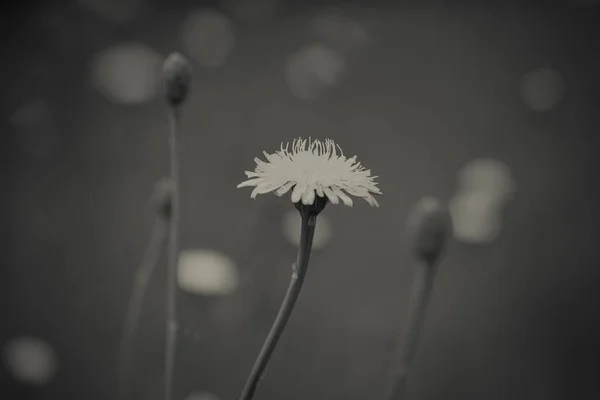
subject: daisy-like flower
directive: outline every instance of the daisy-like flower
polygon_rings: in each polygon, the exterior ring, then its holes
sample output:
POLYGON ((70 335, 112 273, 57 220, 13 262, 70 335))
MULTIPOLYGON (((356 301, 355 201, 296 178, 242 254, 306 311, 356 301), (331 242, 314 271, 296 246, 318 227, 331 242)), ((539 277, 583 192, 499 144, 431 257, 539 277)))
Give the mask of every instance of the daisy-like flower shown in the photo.
POLYGON ((371 206, 379 206, 372 194, 381 194, 373 175, 356 161, 356 157, 346 158, 333 140, 327 139, 323 142, 309 139, 294 139, 290 150, 289 142, 284 149, 283 142, 279 150, 272 154, 263 152, 268 162, 255 158, 256 168, 254 172, 245 171, 248 178, 237 187, 255 186, 251 197, 271 192, 281 196, 292 190, 291 199, 300 214, 302 219, 297 261, 294 265, 291 281, 277 316, 247 380, 239 400, 252 400, 258 384, 267 366, 273 352, 291 314, 301 289, 307 271, 316 225, 318 213, 323 210, 328 201, 336 205, 341 200, 346 206, 352 206, 353 202, 349 195, 363 197, 371 206))
POLYGON ((250 198, 254 198, 259 194, 273 192, 277 195, 281 196, 292 190, 291 199, 293 203, 301 203, 307 206, 314 204, 316 196, 325 197, 333 204, 338 204, 340 200, 346 205, 352 207, 353 201, 348 195, 364 198, 372 206, 380 206, 372 194, 382 194, 374 180, 378 176, 371 176, 371 171, 364 168, 361 163, 356 161, 356 156, 349 158, 344 156, 341 148, 332 139, 327 139, 323 142, 319 140, 294 139, 289 151, 289 143, 284 147, 282 142, 280 149, 273 154, 263 153, 268 162, 263 161, 258 158, 253 159, 257 165, 254 172, 249 171, 245 172, 249 179, 241 183, 237 187, 255 186, 250 198))

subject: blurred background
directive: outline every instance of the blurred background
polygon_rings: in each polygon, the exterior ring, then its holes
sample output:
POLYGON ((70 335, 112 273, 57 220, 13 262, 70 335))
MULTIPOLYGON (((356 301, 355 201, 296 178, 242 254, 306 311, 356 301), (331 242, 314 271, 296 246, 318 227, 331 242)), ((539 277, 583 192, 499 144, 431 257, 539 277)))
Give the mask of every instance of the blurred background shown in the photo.
MULTIPOLYGON (((178 273, 179 333, 173 398, 184 400, 232 400, 238 396, 286 291, 299 233, 299 218, 288 197, 263 196, 251 201, 249 189, 236 189, 263 150, 272 152, 295 137, 332 138, 380 177, 380 209, 357 200, 354 207, 330 206, 320 216, 310 268, 300 299, 255 398, 267 400, 385 399, 396 338, 404 331, 414 267, 403 231, 410 208, 424 195, 433 195, 450 204, 455 233, 440 269, 408 389, 411 399, 594 399, 600 394, 599 303, 598 207, 596 138, 600 127, 600 1, 592 0, 533 2, 370 1, 248 0, 197 1, 185 0, 34 0, 4 3, 1 14, 3 61, 0 65, 2 84, 2 244, 1 248, 0 399, 116 399, 119 337, 134 277, 150 237, 154 216, 149 199, 156 181, 168 174, 167 114, 161 92, 160 73, 163 57, 176 50, 187 56, 193 64, 193 91, 183 111, 181 258, 178 273)), ((161 400, 164 358, 165 262, 163 257, 148 286, 135 343, 134 399, 161 400)))

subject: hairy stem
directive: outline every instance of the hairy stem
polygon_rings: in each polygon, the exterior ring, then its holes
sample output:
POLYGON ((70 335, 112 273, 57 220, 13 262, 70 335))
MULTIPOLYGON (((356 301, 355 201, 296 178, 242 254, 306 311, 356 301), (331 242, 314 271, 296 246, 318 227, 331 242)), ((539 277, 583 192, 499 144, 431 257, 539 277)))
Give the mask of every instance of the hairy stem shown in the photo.
POLYGON ((130 387, 128 383, 131 377, 133 366, 133 346, 137 324, 142 306, 146 288, 149 281, 153 274, 160 256, 161 247, 166 237, 166 226, 165 221, 162 217, 157 217, 150 237, 148 246, 143 257, 141 264, 134 277, 134 284, 129 301, 124 323, 119 351, 119 400, 126 400, 130 398, 130 387))
POLYGON ((267 366, 271 356, 284 329, 290 317, 297 299, 301 290, 306 273, 310 256, 316 223, 316 215, 309 215, 302 213, 302 220, 300 246, 298 252, 297 262, 293 266, 293 272, 291 280, 284 299, 272 327, 253 367, 240 397, 239 400, 249 400, 253 398, 255 392, 259 382, 267 366))
POLYGON ((408 376, 412 368, 414 356, 416 352, 421 329, 425 318, 428 304, 430 299, 436 272, 436 268, 433 262, 419 260, 417 265, 416 274, 413 283, 407 322, 407 330, 398 355, 399 365, 394 376, 394 385, 388 400, 404 400, 407 381, 408 376))
POLYGON ((172 199, 170 216, 169 221, 168 244, 167 285, 166 304, 166 331, 165 354, 165 373, 164 377, 165 391, 165 400, 171 400, 171 394, 173 378, 177 332, 177 321, 176 304, 177 284, 176 279, 178 255, 179 251, 178 244, 179 216, 179 174, 178 167, 179 163, 177 141, 177 133, 179 122, 179 109, 175 106, 169 107, 170 127, 169 135, 170 157, 170 176, 172 187, 172 199))

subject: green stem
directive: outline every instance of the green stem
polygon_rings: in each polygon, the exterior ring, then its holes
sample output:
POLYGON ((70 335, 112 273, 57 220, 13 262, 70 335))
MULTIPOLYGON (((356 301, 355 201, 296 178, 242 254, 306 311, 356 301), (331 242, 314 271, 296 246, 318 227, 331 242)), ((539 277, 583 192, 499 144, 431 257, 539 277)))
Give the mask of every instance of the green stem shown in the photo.
POLYGON ((271 356, 292 312, 297 299, 301 290, 306 273, 310 256, 316 223, 316 215, 306 213, 302 213, 302 222, 300 244, 297 261, 293 266, 293 274, 287 291, 273 325, 253 367, 240 397, 239 400, 248 400, 252 399, 259 382, 267 366, 271 356))
POLYGON ((394 376, 394 385, 388 400, 404 400, 408 376, 412 368, 414 356, 416 352, 419 338, 422 326, 425 319, 427 308, 431 295, 436 271, 436 267, 432 261, 419 260, 417 265, 416 274, 413 283, 408 316, 406 333, 398 354, 399 366, 394 376))
POLYGON ((173 381, 173 377, 177 332, 176 296, 177 292, 177 284, 176 279, 178 255, 179 250, 178 245, 179 215, 179 181, 177 137, 177 133, 179 121, 179 109, 175 106, 171 106, 169 111, 170 123, 169 139, 170 151, 170 177, 172 185, 172 199, 169 223, 167 281, 166 308, 166 331, 165 354, 165 369, 164 382, 165 400, 171 400, 171 390, 173 381))
POLYGON ((143 257, 141 264, 134 277, 134 284, 129 301, 124 323, 119 351, 119 399, 126 400, 130 397, 128 382, 132 372, 133 362, 133 346, 137 324, 142 306, 147 285, 155 270, 160 254, 161 247, 166 237, 166 227, 163 218, 157 217, 156 221, 151 234, 148 246, 143 257))

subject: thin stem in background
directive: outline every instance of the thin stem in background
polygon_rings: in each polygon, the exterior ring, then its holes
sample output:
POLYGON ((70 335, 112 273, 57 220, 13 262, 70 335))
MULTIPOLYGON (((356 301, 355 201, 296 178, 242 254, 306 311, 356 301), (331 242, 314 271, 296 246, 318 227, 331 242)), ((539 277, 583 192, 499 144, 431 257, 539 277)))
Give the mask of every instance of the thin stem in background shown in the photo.
POLYGON ((179 166, 177 139, 177 132, 179 124, 179 109, 175 106, 169 106, 170 127, 169 134, 170 158, 170 176, 172 187, 172 197, 170 217, 169 221, 168 244, 167 284, 166 293, 166 331, 165 354, 165 369, 164 382, 165 400, 171 400, 172 396, 171 393, 173 378, 177 333, 177 321, 176 304, 177 284, 176 280, 178 255, 179 251, 178 237, 179 221, 179 175, 178 164, 179 166))
POLYGON ((435 262, 418 259, 416 273, 413 283, 407 322, 407 330, 405 334, 403 342, 399 350, 399 365, 397 371, 394 375, 394 385, 388 400, 404 400, 405 396, 407 380, 409 374, 412 368, 414 356, 418 345, 418 341, 423 323, 425 319, 427 308, 430 299, 436 272, 435 262))
POLYGON ((156 268, 161 251, 161 247, 165 240, 167 231, 165 221, 162 217, 157 217, 153 228, 151 234, 148 246, 143 257, 141 264, 134 277, 134 284, 128 306, 123 327, 119 352, 119 399, 126 400, 130 398, 130 388, 129 384, 133 367, 133 346, 137 324, 141 310, 145 293, 146 287, 156 268))
POLYGON ((302 286, 307 270, 316 224, 316 215, 310 215, 302 213, 302 222, 300 244, 297 261, 293 266, 293 272, 291 280, 284 299, 271 329, 254 365, 239 399, 242 400, 248 400, 252 399, 272 354, 292 312, 302 286))

